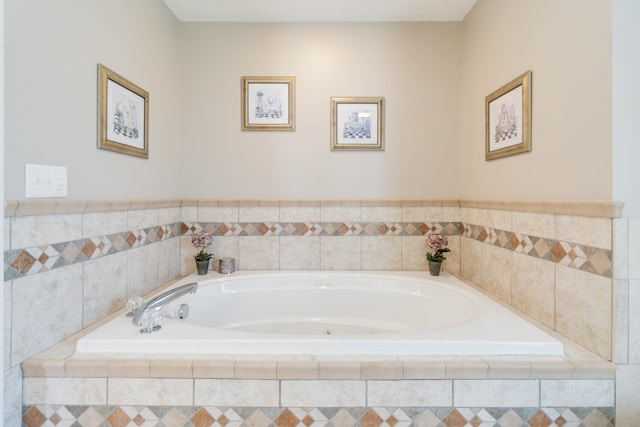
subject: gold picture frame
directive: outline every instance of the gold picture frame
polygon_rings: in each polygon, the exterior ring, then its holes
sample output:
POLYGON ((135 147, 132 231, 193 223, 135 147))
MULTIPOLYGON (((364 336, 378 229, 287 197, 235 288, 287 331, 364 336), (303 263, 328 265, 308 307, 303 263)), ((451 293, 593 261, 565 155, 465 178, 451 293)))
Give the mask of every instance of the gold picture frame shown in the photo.
POLYGON ((250 77, 242 76, 242 122, 241 127, 242 131, 295 131, 295 77, 250 77))
POLYGON ((485 160, 491 160, 526 152, 530 152, 532 148, 531 131, 531 86, 532 72, 529 70, 490 94, 485 99, 485 160))
POLYGON ((332 97, 331 102, 331 150, 384 150, 384 97, 332 97))
POLYGON ((98 148, 117 152, 147 159, 149 155, 148 131, 149 99, 149 93, 145 90, 101 64, 98 64, 98 148))

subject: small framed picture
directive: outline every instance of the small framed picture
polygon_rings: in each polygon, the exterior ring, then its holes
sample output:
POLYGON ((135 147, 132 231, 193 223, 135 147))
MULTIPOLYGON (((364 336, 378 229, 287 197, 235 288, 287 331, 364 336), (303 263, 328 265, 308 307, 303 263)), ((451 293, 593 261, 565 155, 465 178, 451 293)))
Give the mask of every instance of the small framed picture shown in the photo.
POLYGON ((148 133, 149 93, 143 89, 101 64, 98 64, 99 81, 98 86, 98 97, 99 101, 98 112, 98 148, 135 156, 147 159, 149 154, 148 133))
POLYGON ((290 131, 295 130, 295 77, 242 77, 242 131, 290 131))
POLYGON ((491 160, 520 153, 531 151, 531 83, 532 71, 527 71, 489 95, 485 99, 486 147, 485 160, 491 160))
POLYGON ((331 101, 331 150, 384 150, 384 98, 380 97, 333 97, 331 101))

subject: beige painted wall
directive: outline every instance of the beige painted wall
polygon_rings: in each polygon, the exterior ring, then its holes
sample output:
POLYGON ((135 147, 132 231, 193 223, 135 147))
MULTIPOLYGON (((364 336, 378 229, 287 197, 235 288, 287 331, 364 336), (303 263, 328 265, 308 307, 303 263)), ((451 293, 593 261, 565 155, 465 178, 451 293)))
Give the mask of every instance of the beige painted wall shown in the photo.
POLYGON ((456 197, 459 191, 458 174, 459 140, 461 23, 272 24, 182 23, 182 97, 183 197, 244 198, 407 198, 456 197), (330 152, 330 100, 331 96, 384 96, 386 103, 385 152, 330 152), (296 76, 296 130, 292 132, 241 132, 241 76, 285 76, 296 76))
POLYGON ((480 0, 464 20, 460 162, 462 198, 515 199, 610 200, 612 196, 612 81, 611 60, 612 54, 611 1, 595 0, 480 0), (533 110, 533 152, 485 162, 484 97, 528 69, 532 70, 533 110))
POLYGON ((8 0, 5 6, 6 66, 6 116, 5 195, 7 199, 24 199, 24 163, 32 163, 67 166, 69 181, 69 199, 111 199, 174 197, 179 195, 180 111, 179 98, 179 22, 160 0, 111 0, 89 1, 67 0, 8 0), (148 160, 97 149, 97 63, 101 63, 150 92, 150 125, 149 134, 150 156, 148 160))

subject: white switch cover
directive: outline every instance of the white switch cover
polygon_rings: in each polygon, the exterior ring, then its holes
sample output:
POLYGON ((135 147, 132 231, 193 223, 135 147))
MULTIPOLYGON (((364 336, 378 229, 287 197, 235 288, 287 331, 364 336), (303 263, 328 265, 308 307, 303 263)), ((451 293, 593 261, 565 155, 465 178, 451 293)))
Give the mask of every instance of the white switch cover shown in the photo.
POLYGON ((30 164, 25 164, 25 198, 50 198, 67 197, 67 168, 60 166, 54 166, 30 164))

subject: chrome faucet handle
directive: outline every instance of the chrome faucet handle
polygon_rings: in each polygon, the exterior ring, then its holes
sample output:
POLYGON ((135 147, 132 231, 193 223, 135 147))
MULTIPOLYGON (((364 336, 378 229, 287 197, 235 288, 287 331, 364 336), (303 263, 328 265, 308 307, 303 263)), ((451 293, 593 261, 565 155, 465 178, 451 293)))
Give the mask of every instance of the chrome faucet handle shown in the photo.
POLYGON ((142 297, 138 296, 134 296, 127 301, 126 306, 127 311, 126 316, 127 317, 133 317, 138 308, 143 304, 144 304, 144 301, 142 297))
POLYGON ((141 326, 140 333, 149 334, 157 331, 161 329, 161 325, 159 323, 162 318, 161 313, 157 310, 148 310, 142 315, 141 322, 141 326))

